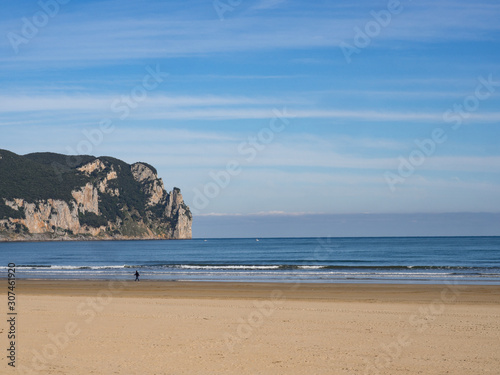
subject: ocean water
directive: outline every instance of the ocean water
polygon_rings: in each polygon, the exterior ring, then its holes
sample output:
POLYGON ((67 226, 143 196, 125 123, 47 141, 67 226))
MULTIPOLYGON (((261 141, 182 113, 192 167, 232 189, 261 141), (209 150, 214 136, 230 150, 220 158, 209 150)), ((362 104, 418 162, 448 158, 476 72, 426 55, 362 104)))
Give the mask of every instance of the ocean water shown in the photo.
POLYGON ((500 237, 419 237, 399 238, 324 238, 200 239, 177 241, 112 241, 0 243, 0 277, 6 277, 8 263, 16 263, 17 278, 108 279, 133 279, 135 270, 139 271, 142 279, 163 280, 272 282, 319 282, 428 283, 437 284, 449 282, 467 284, 491 284, 500 285, 500 237))

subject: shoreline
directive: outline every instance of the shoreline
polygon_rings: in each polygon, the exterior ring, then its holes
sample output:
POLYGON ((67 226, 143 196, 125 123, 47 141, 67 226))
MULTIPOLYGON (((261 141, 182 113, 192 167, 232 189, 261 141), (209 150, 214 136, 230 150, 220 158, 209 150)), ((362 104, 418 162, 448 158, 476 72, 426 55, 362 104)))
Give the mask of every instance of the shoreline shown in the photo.
POLYGON ((60 236, 61 237, 39 238, 10 238, 0 237, 0 243, 40 243, 51 242, 55 243, 64 242, 89 242, 93 241, 100 242, 98 241, 107 242, 134 241, 179 241, 192 240, 192 238, 160 238, 156 237, 152 238, 140 237, 121 237, 119 238, 111 236, 107 237, 102 237, 84 236, 80 237, 60 236))

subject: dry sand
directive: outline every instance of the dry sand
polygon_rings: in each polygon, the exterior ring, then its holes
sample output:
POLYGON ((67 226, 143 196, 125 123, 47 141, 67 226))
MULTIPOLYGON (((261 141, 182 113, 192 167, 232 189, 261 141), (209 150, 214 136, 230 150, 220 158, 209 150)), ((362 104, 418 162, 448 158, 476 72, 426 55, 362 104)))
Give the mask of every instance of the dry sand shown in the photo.
POLYGON ((4 285, 1 292, 0 367, 1 374, 266 374, 500 374, 500 288, 496 286, 459 286, 393 285, 357 284, 293 284, 152 282, 56 281, 17 280, 16 370, 8 366, 7 311, 7 280, 0 280, 4 285))

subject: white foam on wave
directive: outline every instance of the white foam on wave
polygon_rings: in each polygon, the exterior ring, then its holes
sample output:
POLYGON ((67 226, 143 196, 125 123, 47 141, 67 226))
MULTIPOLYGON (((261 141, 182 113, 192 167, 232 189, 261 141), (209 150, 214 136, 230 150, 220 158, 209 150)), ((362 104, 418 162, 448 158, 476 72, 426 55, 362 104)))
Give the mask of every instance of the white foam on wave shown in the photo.
POLYGON ((123 269, 128 268, 124 265, 106 265, 104 266, 51 266, 50 269, 74 270, 97 270, 116 269, 123 269))
POLYGON ((94 266, 85 266, 63 265, 30 265, 28 266, 16 266, 16 269, 23 270, 39 270, 43 271, 56 270, 90 270, 121 269, 128 268, 124 265, 116 265, 94 266))
POLYGON ((190 265, 181 265, 176 267, 181 269, 204 270, 266 270, 279 269, 280 266, 249 266, 245 265, 223 266, 210 266, 190 265))

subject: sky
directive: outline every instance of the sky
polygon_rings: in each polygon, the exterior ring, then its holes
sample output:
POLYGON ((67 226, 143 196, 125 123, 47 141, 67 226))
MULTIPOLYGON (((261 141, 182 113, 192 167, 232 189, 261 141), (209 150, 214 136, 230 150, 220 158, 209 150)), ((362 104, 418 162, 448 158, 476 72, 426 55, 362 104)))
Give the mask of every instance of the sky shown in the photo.
POLYGON ((500 235, 500 27, 500 4, 495 0, 420 1, 190 0, 181 1, 149 0, 21 0, 2 4, 0 22, 0 147, 21 154, 44 151, 117 157, 129 163, 141 161, 155 165, 168 190, 178 186, 194 214, 193 237, 273 236, 500 235))

